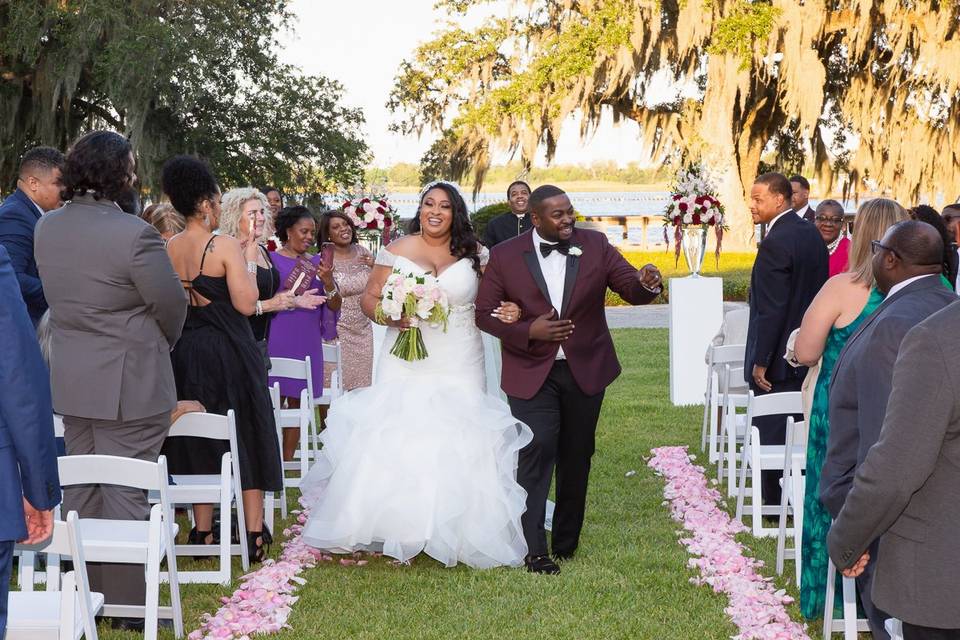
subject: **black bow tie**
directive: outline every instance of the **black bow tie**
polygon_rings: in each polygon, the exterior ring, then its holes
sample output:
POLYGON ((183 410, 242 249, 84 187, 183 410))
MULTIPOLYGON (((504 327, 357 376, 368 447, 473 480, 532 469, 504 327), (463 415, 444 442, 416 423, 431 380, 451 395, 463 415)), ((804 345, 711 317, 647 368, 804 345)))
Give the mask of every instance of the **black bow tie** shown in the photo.
POLYGON ((552 243, 541 242, 539 246, 540 252, 544 258, 547 258, 554 250, 564 255, 569 255, 570 244, 561 242, 562 243, 550 244, 552 243))

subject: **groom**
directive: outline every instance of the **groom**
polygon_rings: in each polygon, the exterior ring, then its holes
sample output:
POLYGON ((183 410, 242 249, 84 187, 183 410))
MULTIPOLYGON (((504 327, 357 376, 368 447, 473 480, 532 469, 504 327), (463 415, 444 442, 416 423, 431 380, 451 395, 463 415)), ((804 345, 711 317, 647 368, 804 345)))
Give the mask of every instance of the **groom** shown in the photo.
POLYGON ((552 545, 554 559, 571 559, 577 547, 584 516, 590 462, 594 449, 595 431, 606 387, 621 373, 605 317, 605 296, 608 286, 631 304, 649 304, 661 290, 661 273, 651 264, 636 271, 600 232, 574 229, 575 211, 565 191, 548 184, 535 189, 529 199, 534 229, 494 247, 480 284, 476 305, 477 326, 503 341, 502 389, 507 393, 513 416, 530 426, 534 440, 519 453, 518 483, 527 491, 527 510, 521 518, 529 554, 524 561, 530 572, 556 574, 561 570, 548 554, 544 523, 545 507, 554 471, 556 467, 556 508, 553 520, 552 545), (491 314, 504 301, 512 301, 521 308, 520 319, 512 324, 505 324, 491 314))

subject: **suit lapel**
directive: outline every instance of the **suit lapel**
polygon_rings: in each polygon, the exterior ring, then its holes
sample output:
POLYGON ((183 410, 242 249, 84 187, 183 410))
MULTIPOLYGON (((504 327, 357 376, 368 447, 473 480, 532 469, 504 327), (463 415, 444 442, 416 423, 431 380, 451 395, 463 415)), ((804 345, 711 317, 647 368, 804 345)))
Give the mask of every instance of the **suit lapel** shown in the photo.
POLYGON ((562 303, 560 313, 561 318, 566 317, 569 308, 569 304, 575 286, 579 268, 580 259, 574 256, 566 256, 566 263, 565 276, 562 303))
POLYGON ((529 249, 524 251, 523 255, 526 265, 538 287, 548 304, 550 303, 550 298, 548 288, 537 257, 533 249, 529 249))

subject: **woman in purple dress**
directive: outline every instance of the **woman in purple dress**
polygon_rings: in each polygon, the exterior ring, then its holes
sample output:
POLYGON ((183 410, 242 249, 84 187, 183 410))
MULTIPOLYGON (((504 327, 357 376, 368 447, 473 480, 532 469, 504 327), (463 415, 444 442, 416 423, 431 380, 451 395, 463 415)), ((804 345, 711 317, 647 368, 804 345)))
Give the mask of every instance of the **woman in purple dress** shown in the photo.
MULTIPOLYGON (((283 247, 271 254, 272 261, 279 272, 281 287, 285 286, 289 276, 300 260, 308 260, 317 268, 316 275, 307 288, 321 290, 326 298, 326 302, 313 310, 301 309, 279 312, 272 322, 268 343, 269 357, 281 357, 301 360, 310 355, 314 393, 318 394, 323 383, 323 362, 322 341, 336 339, 336 328, 342 301, 334 279, 332 269, 323 265, 319 255, 311 255, 307 252, 315 243, 317 228, 316 220, 310 210, 302 206, 285 207, 276 218, 276 233, 283 247)), ((288 408, 299 407, 300 392, 306 387, 306 382, 270 376, 269 383, 279 382, 281 395, 288 408)), ((283 434, 283 460, 292 460, 299 440, 299 429, 285 428, 283 434)))

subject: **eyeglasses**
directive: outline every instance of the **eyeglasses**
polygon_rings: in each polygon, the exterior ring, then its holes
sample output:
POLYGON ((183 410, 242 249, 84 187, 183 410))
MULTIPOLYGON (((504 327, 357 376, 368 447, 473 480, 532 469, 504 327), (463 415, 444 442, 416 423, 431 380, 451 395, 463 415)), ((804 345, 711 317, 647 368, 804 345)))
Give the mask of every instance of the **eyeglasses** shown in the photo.
POLYGON ((844 218, 840 217, 831 217, 818 215, 814 218, 816 222, 821 223, 835 225, 840 225, 844 223, 844 218))
POLYGON ((890 252, 897 258, 902 260, 901 255, 894 249, 890 247, 883 245, 879 240, 871 241, 871 253, 874 254, 878 253, 878 251, 882 249, 890 252))

